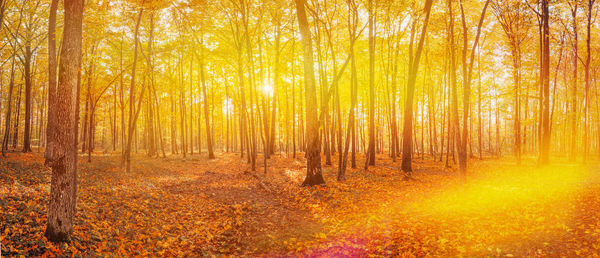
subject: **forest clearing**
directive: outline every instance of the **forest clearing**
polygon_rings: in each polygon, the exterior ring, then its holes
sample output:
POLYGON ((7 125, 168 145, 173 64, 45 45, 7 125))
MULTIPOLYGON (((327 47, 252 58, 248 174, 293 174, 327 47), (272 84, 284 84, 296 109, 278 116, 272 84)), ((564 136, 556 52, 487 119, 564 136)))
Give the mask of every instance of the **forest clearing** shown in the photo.
MULTIPOLYGON (((388 157, 377 161, 383 165, 370 170, 350 169, 348 182, 338 184, 334 179, 324 187, 298 188, 305 166, 303 160, 275 155, 266 177, 260 172, 253 172, 260 180, 246 173, 248 166, 235 155, 222 153, 219 159, 210 161, 205 157, 154 159, 136 156, 131 173, 121 173, 113 155, 99 156, 94 163, 81 162, 77 218, 72 243, 54 244, 43 237, 49 189, 50 173, 39 154, 13 155, 2 161, 1 194, 6 197, 0 201, 1 219, 13 226, 3 228, 2 239, 3 255, 98 256, 110 255, 123 256, 210 256, 215 254, 262 256, 414 256, 586 256, 596 254, 600 249, 600 197, 596 194, 600 189, 600 167, 576 166, 559 163, 544 171, 530 166, 517 167, 509 160, 474 161, 474 176, 463 184, 454 169, 447 169, 429 160, 415 161, 414 180, 406 181, 388 157)), ((324 167, 325 180, 335 178, 334 167, 324 167)))
POLYGON ((0 256, 83 257, 486 257, 553 257, 600 256, 600 26, 597 0, 101 0, 0 0, 0 256))

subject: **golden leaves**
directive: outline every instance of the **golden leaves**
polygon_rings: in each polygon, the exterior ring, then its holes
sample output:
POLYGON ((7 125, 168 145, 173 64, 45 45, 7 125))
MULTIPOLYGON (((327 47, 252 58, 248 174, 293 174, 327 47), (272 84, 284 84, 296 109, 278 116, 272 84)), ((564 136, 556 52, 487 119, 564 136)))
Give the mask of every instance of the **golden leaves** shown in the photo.
MULTIPOLYGON (((388 167, 395 165, 386 159, 378 160, 382 164, 365 171, 358 169, 348 171, 348 181, 341 183, 327 179, 328 185, 309 188, 299 187, 297 181, 304 175, 286 173, 286 169, 297 171, 302 165, 274 156, 269 160, 270 174, 260 179, 272 187, 273 193, 264 191, 253 178, 243 175, 239 169, 246 164, 235 155, 225 155, 214 161, 194 160, 180 161, 137 159, 132 174, 121 173, 116 162, 109 157, 100 157, 93 163, 82 162, 79 176, 78 209, 72 241, 65 245, 48 242, 43 236, 48 198, 49 171, 41 165, 44 160, 32 155, 13 155, 3 162, 0 177, 0 240, 7 255, 96 256, 111 254, 118 256, 143 256, 244 255, 277 254, 327 256, 536 256, 559 254, 570 256, 587 256, 597 253, 600 248, 600 198, 597 194, 599 180, 574 168, 562 168, 545 172, 528 169, 528 173, 492 162, 472 166, 481 174, 465 185, 450 171, 443 172, 436 164, 425 161, 418 163, 414 175, 418 180, 404 181, 402 173, 388 167)), ((325 166, 324 177, 334 179, 336 170, 325 166)))

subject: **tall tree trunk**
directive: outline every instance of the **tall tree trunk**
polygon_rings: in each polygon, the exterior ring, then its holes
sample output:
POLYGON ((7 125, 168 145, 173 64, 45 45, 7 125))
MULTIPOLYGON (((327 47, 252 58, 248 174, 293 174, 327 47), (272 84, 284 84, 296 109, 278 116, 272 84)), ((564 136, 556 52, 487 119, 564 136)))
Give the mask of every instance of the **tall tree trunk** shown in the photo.
MULTIPOLYGON (((420 59, 426 35, 431 8, 433 0, 426 0, 424 9, 425 15, 425 19, 424 19, 420 37, 415 55, 410 57, 411 61, 409 64, 409 73, 407 87, 407 93, 404 112, 403 143, 403 152, 401 169, 411 178, 412 167, 412 163, 413 141, 412 137, 413 121, 413 102, 416 80, 418 72, 419 64, 420 59)), ((411 48, 410 52, 412 53, 412 43, 414 37, 411 40, 411 48)))
POLYGON ((25 88, 25 112, 24 131, 23 148, 23 152, 31 152, 31 146, 30 141, 32 113, 32 85, 31 60, 34 54, 31 48, 31 43, 28 41, 25 47, 24 64, 25 88))
POLYGON ((590 77, 591 48, 590 41, 591 43, 591 38, 592 10, 595 0, 588 0, 587 26, 586 49, 585 72, 585 89, 584 112, 584 137, 583 141, 584 147, 584 162, 586 162, 588 158, 589 150, 588 137, 589 139, 589 104, 590 100, 589 96, 590 82, 591 78, 590 77))
POLYGON ((481 29, 490 0, 487 0, 483 8, 477 28, 476 37, 471 50, 470 60, 468 64, 466 60, 467 50, 467 38, 466 36, 468 32, 465 19, 462 1, 459 2, 461 7, 461 12, 463 27, 463 79, 463 119, 462 142, 458 145, 461 149, 459 152, 459 168, 463 175, 466 175, 467 165, 467 146, 469 139, 468 127, 470 105, 471 83, 475 54, 481 33, 481 29))
MULTIPOLYGON (((204 106, 205 122, 207 142, 208 153, 209 159, 213 159, 215 158, 213 150, 213 144, 211 136, 210 114, 208 101, 208 97, 206 83, 205 73, 204 68, 205 70, 204 63, 204 56, 203 53, 200 59, 200 69, 202 85, 202 88, 204 100, 204 106)), ((200 37, 202 38, 201 42, 203 42, 203 36, 200 37)))
POLYGON ((303 46, 304 59, 305 81, 306 121, 306 132, 305 132, 307 143, 306 149, 307 167, 307 174, 302 186, 310 186, 324 184, 325 182, 322 175, 321 166, 321 160, 320 151, 321 145, 319 133, 319 123, 317 115, 317 107, 314 68, 312 40, 308 22, 306 17, 305 8, 306 0, 295 0, 296 10, 303 46))
POLYGON ((145 85, 142 86, 142 91, 139 97, 138 104, 138 108, 136 112, 135 107, 135 88, 136 68, 138 53, 138 40, 139 28, 143 11, 143 7, 140 7, 139 13, 135 27, 134 38, 134 55, 132 67, 131 84, 129 94, 129 116, 127 140, 127 145, 125 149, 125 155, 123 158, 126 164, 126 172, 129 173, 130 171, 130 167, 131 147, 135 131, 135 125, 139 111, 139 107, 142 101, 145 85))
MULTIPOLYGON (((48 35, 48 99, 47 118, 56 117, 56 106, 49 103, 56 103, 57 77, 57 65, 56 42, 56 18, 59 0, 52 0, 51 3, 49 12, 48 35)), ((48 119, 47 122, 46 135, 47 147, 48 142, 54 141, 52 132, 54 132, 57 122, 53 119, 48 119)), ((50 157, 51 153, 49 152, 50 148, 46 148, 45 153, 46 158, 50 157)))
POLYGON ((576 157, 577 141, 577 98, 578 76, 578 57, 579 59, 578 50, 578 23, 577 19, 578 1, 574 1, 574 7, 569 0, 569 4, 571 7, 573 36, 573 79, 571 105, 571 109, 570 113, 571 119, 571 127, 570 134, 571 138, 569 156, 569 161, 575 161, 576 157))
POLYGON ((175 119, 176 120, 175 116, 176 108, 173 96, 173 95, 172 91, 170 95, 169 93, 170 99, 171 110, 170 121, 171 123, 170 128, 171 150, 171 154, 177 154, 177 146, 176 123, 175 119))
POLYGON ((6 113, 5 120, 5 126, 4 135, 2 143, 2 156, 6 158, 6 153, 8 149, 9 139, 10 133, 10 129, 12 102, 14 84, 15 62, 15 53, 13 53, 11 63, 11 68, 9 84, 7 103, 6 113))
POLYGON ((367 154, 367 160, 365 168, 369 165, 375 165, 375 122, 374 118, 375 114, 375 83, 374 85, 375 77, 375 33, 375 7, 373 4, 373 0, 369 0, 369 18, 368 22, 369 30, 369 144, 367 154))
POLYGON ((78 75, 81 62, 82 34, 82 25, 84 1, 80 0, 64 0, 64 24, 58 83, 55 94, 48 106, 53 106, 54 112, 50 114, 49 119, 55 119, 56 122, 52 131, 47 133, 51 135, 46 154, 46 164, 52 168, 52 174, 50 200, 47 225, 45 235, 50 241, 67 241, 70 237, 73 227, 73 219, 76 209, 77 152, 78 110, 78 75))
MULTIPOLYGON (((549 28, 549 0, 542 0, 542 22, 543 26, 542 59, 542 101, 542 131, 540 155, 540 164, 544 165, 549 163, 550 138, 551 136, 549 108, 550 110, 549 101, 549 84, 550 64, 549 55, 550 51, 549 44, 550 33, 549 28)), ((561 50, 561 56, 562 54, 562 48, 561 50)))
POLYGON ((19 130, 20 116, 20 111, 22 95, 22 91, 23 85, 21 84, 18 91, 17 98, 15 114, 15 118, 13 127, 12 142, 12 148, 14 149, 17 147, 19 130))

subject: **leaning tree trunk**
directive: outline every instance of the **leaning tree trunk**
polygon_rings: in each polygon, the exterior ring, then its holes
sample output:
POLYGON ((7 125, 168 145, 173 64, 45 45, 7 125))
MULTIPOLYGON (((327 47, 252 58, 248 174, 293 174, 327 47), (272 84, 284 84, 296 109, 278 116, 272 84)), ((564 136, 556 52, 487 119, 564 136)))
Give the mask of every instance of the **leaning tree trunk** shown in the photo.
MULTIPOLYGON (((126 164, 126 172, 130 173, 130 163, 131 149, 135 128, 135 124, 139 110, 135 111, 135 103, 134 105, 135 97, 135 75, 136 67, 138 52, 138 35, 140 23, 143 11, 143 8, 140 8, 136 24, 134 36, 134 56, 132 68, 131 85, 129 95, 130 93, 129 104, 129 120, 128 125, 127 144, 125 148, 123 160, 126 164)), ((143 86, 139 102, 140 104, 143 97, 143 92, 144 88, 143 86)))
POLYGON ((53 97, 49 100, 49 105, 54 112, 48 114, 49 120, 55 120, 52 130, 47 132, 48 136, 48 144, 46 154, 46 164, 52 168, 52 174, 50 198, 47 226, 45 234, 50 241, 65 241, 69 239, 73 228, 73 219, 76 209, 77 152, 78 108, 79 93, 78 86, 78 76, 81 63, 82 35, 82 23, 84 2, 80 0, 64 0, 64 26, 58 83, 53 97))
POLYGON ((401 169, 410 175, 412 171, 412 160, 413 142, 412 138, 413 120, 413 102, 416 80, 420 59, 427 30, 428 23, 430 15, 430 12, 433 0, 426 0, 425 7, 425 19, 423 25, 415 56, 411 59, 412 61, 409 65, 409 74, 407 86, 407 95, 404 112, 403 145, 403 152, 401 169))

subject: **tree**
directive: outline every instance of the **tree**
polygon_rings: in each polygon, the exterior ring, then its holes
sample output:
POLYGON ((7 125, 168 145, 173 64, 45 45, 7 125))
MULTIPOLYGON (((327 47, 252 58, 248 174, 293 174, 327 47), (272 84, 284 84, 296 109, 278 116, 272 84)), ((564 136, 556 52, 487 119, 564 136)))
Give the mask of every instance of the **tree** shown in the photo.
MULTIPOLYGON (((461 6, 461 14, 463 26, 463 53, 462 57, 463 63, 463 112, 463 120, 462 137, 458 137, 457 141, 459 144, 459 167, 462 174, 464 177, 466 175, 467 165, 467 147, 469 136, 468 130, 469 112, 470 106, 471 84, 475 53, 480 38, 481 30, 485 16, 486 11, 489 4, 490 0, 487 0, 483 8, 478 25, 475 39, 471 51, 470 60, 468 65, 466 59, 467 53, 467 36, 468 34, 462 1, 459 2, 461 6)), ((460 132, 458 125, 457 127, 458 132, 460 132)))
MULTIPOLYGON (((58 6, 58 0, 52 0, 49 13, 48 28, 48 37, 47 35, 48 43, 48 103, 52 103, 56 102, 56 87, 57 71, 56 38, 56 18, 58 6)), ((51 141, 50 138, 53 135, 47 132, 53 132, 56 125, 56 119, 48 119, 46 131, 47 133, 47 141, 51 141)), ((56 117, 55 111, 55 105, 48 105, 48 117, 56 117)), ((47 151, 51 149, 46 147, 46 151, 45 155, 51 155, 47 151)))
POLYGON ((45 234, 48 239, 55 242, 68 240, 72 232, 74 215, 76 210, 77 164, 78 102, 79 101, 78 76, 81 63, 82 37, 82 25, 84 4, 84 0, 64 0, 64 23, 58 82, 54 96, 49 103, 54 112, 48 114, 48 118, 57 121, 48 133, 48 149, 46 153, 46 163, 52 170, 50 201, 48 212, 48 220, 45 234))
POLYGON ((413 103, 416 81, 419 65, 419 63, 424 43, 433 0, 426 0, 424 9, 425 15, 419 41, 417 46, 416 53, 412 56, 412 44, 415 37, 411 37, 411 42, 409 51, 411 54, 409 57, 409 69, 408 74, 407 93, 404 111, 403 144, 403 152, 401 169, 406 173, 408 177, 411 177, 412 167, 412 162, 413 142, 412 138, 413 134, 413 103))
POLYGON ((572 20, 572 38, 573 56, 572 63, 573 61, 572 74, 572 85, 571 108, 570 115, 571 131, 570 135, 571 137, 570 143, 569 160, 574 162, 576 158, 577 144, 577 118, 578 120, 577 111, 578 77, 578 63, 579 59, 578 46, 578 25, 577 12, 579 8, 579 0, 567 0, 571 12, 572 20))
POLYGON ((373 3, 374 0, 369 0, 369 17, 368 21, 369 31, 369 145, 367 153, 367 161, 364 167, 368 167, 370 165, 375 165, 375 97, 375 42, 376 44, 375 37, 375 14, 376 8, 373 3))
POLYGON ((41 1, 37 1, 32 3, 23 3, 28 6, 26 13, 26 20, 24 24, 24 32, 15 32, 18 34, 22 35, 22 56, 19 57, 23 65, 23 69, 25 80, 25 114, 23 140, 23 152, 31 152, 31 138, 32 104, 33 76, 32 71, 34 64, 34 57, 39 47, 42 43, 42 38, 47 35, 37 30, 39 29, 42 20, 38 13, 41 5, 41 1))
POLYGON ((521 93, 521 81, 522 47, 527 38, 529 31, 529 17, 525 16, 524 5, 518 1, 494 1, 493 5, 494 13, 498 20, 506 36, 508 44, 510 48, 512 60, 512 68, 514 87, 515 91, 514 98, 514 108, 513 112, 514 116, 514 152, 517 160, 517 164, 521 164, 521 119, 520 121, 521 105, 520 101, 521 93))
MULTIPOLYGON (((584 148, 584 161, 587 161, 588 157, 589 149, 588 139, 589 129, 589 109, 590 103, 589 92, 591 84, 590 68, 591 56, 591 36, 592 14, 592 10, 595 0, 589 0, 587 5, 588 9, 587 16, 587 24, 586 28, 587 32, 586 41, 586 57, 584 65, 585 71, 585 88, 584 111, 584 136, 583 140, 584 148)), ((544 48, 545 51, 545 45, 544 48)))
POLYGON ((140 108, 143 98, 145 87, 144 83, 138 101, 137 108, 135 108, 135 102, 136 68, 138 52, 138 37, 140 24, 143 12, 143 7, 140 7, 135 27, 134 38, 134 55, 132 67, 131 84, 129 94, 129 120, 128 125, 127 144, 125 148, 123 160, 126 166, 126 172, 129 173, 130 172, 131 154, 131 149, 137 118, 139 114, 140 108))
POLYGON ((296 10, 300 32, 302 37, 304 64, 305 97, 306 105, 306 130, 305 132, 307 144, 306 148, 307 168, 307 172, 306 177, 301 186, 311 186, 323 184, 325 183, 322 175, 320 150, 321 146, 319 131, 319 124, 317 114, 317 109, 314 68, 312 44, 312 41, 305 9, 306 0, 295 0, 296 10))
MULTIPOLYGON (((541 124, 542 128, 542 133, 540 149, 540 164, 544 165, 549 162, 550 140, 551 133, 550 130, 550 116, 549 93, 550 57, 549 55, 550 51, 549 40, 550 36, 549 25, 549 13, 548 0, 542 0, 542 27, 543 27, 542 55, 542 108, 541 112, 542 120, 541 124)), ((562 54, 562 48, 561 50, 561 56, 562 54)))

